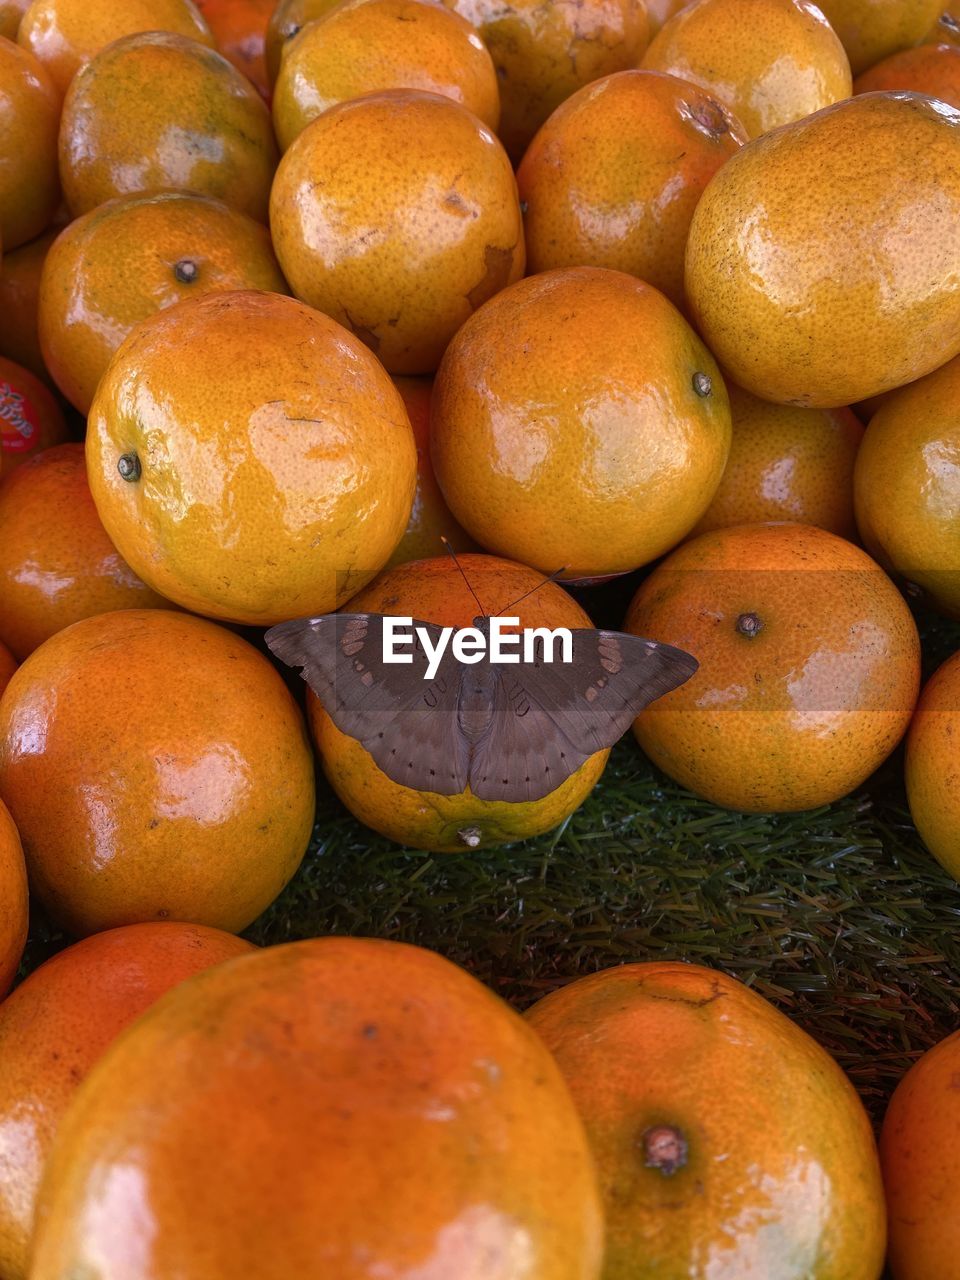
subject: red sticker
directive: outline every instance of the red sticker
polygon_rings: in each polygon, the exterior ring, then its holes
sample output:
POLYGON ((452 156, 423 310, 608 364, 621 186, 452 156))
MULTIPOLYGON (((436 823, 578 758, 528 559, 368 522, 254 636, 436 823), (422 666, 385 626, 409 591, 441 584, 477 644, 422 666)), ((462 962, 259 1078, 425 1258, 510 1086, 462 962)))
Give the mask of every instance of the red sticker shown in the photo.
POLYGON ((36 409, 24 394, 6 380, 0 378, 0 448, 12 451, 24 451, 34 446, 39 438, 40 422, 36 409))

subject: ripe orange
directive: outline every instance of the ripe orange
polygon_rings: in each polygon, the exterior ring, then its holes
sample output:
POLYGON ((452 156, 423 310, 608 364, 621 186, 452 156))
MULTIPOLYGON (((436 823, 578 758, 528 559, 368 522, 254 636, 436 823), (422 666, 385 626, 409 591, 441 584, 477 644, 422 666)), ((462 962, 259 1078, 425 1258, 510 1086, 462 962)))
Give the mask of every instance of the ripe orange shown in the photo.
POLYGON ((307 846, 314 817, 314 765, 297 706, 271 663, 237 635, 204 620, 163 610, 129 610, 88 617, 52 637, 18 668, 0 704, 0 792, 20 830, 33 889, 48 912, 76 937, 122 924, 170 918, 240 932, 277 896, 296 870, 307 846))
POLYGON ((311 120, 333 105, 382 89, 409 88, 432 92, 461 103, 494 132, 499 122, 500 110, 497 76, 489 53, 470 23, 441 5, 420 0, 348 0, 310 24, 287 44, 274 92, 273 115, 279 145, 285 150, 311 120))
POLYGON ((602 77, 637 66, 650 38, 645 0, 577 0, 573 3, 544 3, 532 0, 442 0, 474 25, 490 51, 499 78, 501 105, 500 137, 513 162, 518 163, 537 130, 563 101, 584 86, 602 77))
POLYGON ((960 654, 955 654, 943 663, 924 687, 907 736, 905 762, 906 786, 911 815, 921 837, 932 854, 954 878, 960 880, 960 808, 956 783, 960 766, 960 654))
POLYGON ((389 566, 432 557, 442 553, 442 538, 446 538, 456 552, 477 550, 476 546, 449 511, 436 480, 430 456, 430 409, 432 385, 429 379, 397 378, 395 384, 403 399, 413 430, 417 453, 417 484, 407 528, 388 562, 389 566))
POLYGON ((39 237, 11 252, 4 253, 0 265, 0 357, 6 357, 52 385, 52 381, 44 363, 39 342, 37 312, 41 271, 47 252, 59 233, 59 227, 53 227, 39 237))
MULTIPOLYGON (((308 697, 308 717, 326 775, 341 800, 359 820, 397 842, 413 848, 449 853, 507 843, 542 833, 557 826, 583 802, 602 772, 610 752, 597 752, 550 794, 540 800, 525 803, 479 800, 468 791, 451 796, 407 788, 387 778, 359 742, 338 731, 312 692, 308 697)), ((458 627, 469 626, 478 613, 478 605, 462 575, 447 554, 390 568, 350 602, 350 610, 377 612, 458 627)), ((468 554, 458 557, 464 574, 488 612, 496 614, 537 586, 510 614, 520 618, 520 626, 591 627, 590 618, 559 585, 543 583, 542 575, 521 565, 483 555, 468 554)))
POLYGON ((522 223, 514 175, 507 156, 490 131, 464 107, 437 94, 394 89, 333 106, 309 125, 282 157, 271 194, 271 228, 279 262, 296 295, 348 327, 368 344, 391 374, 433 373, 451 337, 476 308, 523 274, 525 260, 522 223))
POLYGON ((33 53, 43 65, 62 94, 66 92, 75 73, 103 48, 121 37, 148 31, 165 31, 196 40, 211 47, 214 42, 210 30, 191 0, 32 0, 19 26, 18 42, 33 53))
POLYGON ((535 275, 505 291, 472 316, 452 341, 437 376, 433 401, 432 454, 438 482, 454 515, 483 548, 550 572, 563 568, 568 579, 629 571, 663 554, 687 534, 706 509, 720 481, 730 443, 730 413, 725 388, 713 358, 680 313, 656 290, 627 274, 598 268, 572 268, 535 275))
POLYGON ((647 8, 651 39, 655 36, 666 21, 672 17, 690 2, 690 0, 647 0, 647 8))
POLYGON ((595 1172, 582 1128, 564 1082, 543 1044, 523 1020, 476 980, 435 954, 394 942, 327 937, 271 948, 199 975, 157 1004, 107 1054, 89 1076, 61 1127, 42 1190, 31 1280, 58 1280, 86 1273, 151 1280, 253 1276, 260 1280, 365 1280, 373 1276, 509 1280, 598 1280, 603 1239, 595 1172))
POLYGON ((953 44, 960 40, 960 3, 956 0, 941 0, 939 15, 928 31, 924 39, 924 43, 940 44, 945 43, 953 44))
POLYGON ((18 31, 23 14, 31 0, 0 0, 0 36, 16 42, 18 31))
POLYGON ((265 61, 268 81, 271 86, 276 82, 287 43, 309 22, 320 18, 338 4, 340 0, 278 0, 268 22, 265 45, 265 61))
POLYGON ((28 901, 27 878, 22 847, 17 828, 7 807, 0 800, 0 997, 6 995, 13 983, 27 938, 28 926, 28 901))
POLYGON ((273 0, 194 0, 214 37, 218 50, 253 83, 262 96, 269 101, 270 91, 265 60, 265 44, 267 25, 275 7, 273 0))
POLYGON ((647 708, 634 723, 637 740, 654 763, 682 785, 717 804, 753 812, 801 810, 832 802, 854 790, 884 761, 904 734, 917 701, 920 643, 912 614, 891 581, 862 550, 826 531, 795 523, 748 525, 706 533, 679 548, 644 581, 630 606, 623 629, 681 647, 699 659, 700 670, 684 685, 647 708))
POLYGON ((98 383, 118 346, 140 320, 187 298, 214 291, 258 289, 282 293, 287 291, 265 227, 221 202, 207 197, 172 192, 112 200, 72 222, 58 237, 44 264, 39 301, 39 334, 47 366, 63 394, 82 414, 88 414, 98 383))
POLYGON ((911 591, 952 616, 960 616, 960 547, 957 542, 956 511, 960 496, 960 441, 957 430, 957 414, 960 409, 960 356, 936 371, 891 395, 872 417, 854 472, 854 493, 856 516, 865 547, 888 569, 910 584, 911 591))
POLYGON ((53 219, 60 200, 60 189, 57 160, 57 143, 60 114, 60 94, 42 66, 30 52, 0 36, 0 242, 5 253, 15 249, 43 232, 53 219))
POLYGON ((82 1079, 118 1035, 169 989, 207 968, 255 950, 253 945, 224 932, 195 925, 168 922, 133 925, 100 933, 62 951, 30 975, 0 1009, 0 1054, 4 1063, 0 1081, 0 1272, 6 1280, 27 1280, 29 1248, 36 1202, 43 1169, 58 1127, 82 1079))
POLYGON ((681 1277, 775 1280, 877 1280, 883 1265, 885 1236, 883 1189, 870 1122, 852 1085, 828 1053, 772 1005, 729 976, 694 964, 660 962, 625 965, 591 974, 543 998, 528 1011, 527 1018, 555 1056, 585 1122, 598 1167, 605 1204, 608 1235, 603 1280, 677 1280, 681 1277))
POLYGON ((118 609, 169 608, 169 603, 146 587, 122 560, 101 525, 88 487, 83 444, 68 443, 46 450, 0 486, 0 638, 21 661, 51 636, 79 619, 118 609))
POLYGON ((948 1037, 924 1054, 903 1077, 890 1100, 880 1135, 880 1152, 889 1216, 889 1261, 893 1280, 947 1280, 955 1274, 960 1244, 960 1183, 955 1136, 960 1120, 960 1031, 948 1037))
POLYGON ((853 506, 853 474, 857 453, 864 434, 863 427, 851 409, 820 410, 770 404, 727 382, 733 426, 731 450, 721 483, 708 509, 694 530, 694 534, 729 526, 770 521, 789 521, 818 526, 845 538, 854 540, 857 534, 853 506))
POLYGON ((48 388, 34 375, 10 360, 0 357, 0 479, 35 457, 43 450, 66 439, 68 432, 62 411, 48 388))
POLYGON ((654 71, 623 71, 583 88, 558 107, 534 138, 517 172, 519 192, 525 207, 524 225, 530 273, 561 267, 586 265, 612 268, 634 274, 663 291, 676 306, 684 306, 683 267, 687 236, 693 212, 707 182, 747 137, 741 127, 719 101, 690 84, 654 71))
POLYGON ((3 643, 0 641, 0 697, 1 697, 10 679, 17 668, 17 661, 3 643))
POLYGON ((147 32, 119 39, 105 48, 80 70, 71 83, 64 102, 59 141, 60 170, 64 194, 74 218, 119 195, 152 193, 172 189, 212 196, 261 221, 266 221, 270 186, 278 155, 268 108, 248 80, 220 54, 182 36, 160 32, 147 32))
POLYGON ((416 450, 409 421, 397 389, 365 346, 332 320, 289 298, 267 292, 210 294, 155 314, 124 341, 101 382, 88 423, 87 454, 91 491, 108 534, 131 567, 157 591, 185 607, 215 617, 258 625, 334 610, 376 574, 395 549, 409 518, 416 477, 416 450))
POLYGON ((937 19, 944 6, 944 0, 817 0, 818 5, 838 34, 846 49, 855 76, 897 51, 920 43, 937 19))
POLYGON ((935 45, 926 44, 919 47, 899 52, 876 64, 857 77, 853 87, 855 93, 897 90, 919 92, 941 100, 955 107, 960 107, 960 45, 943 44, 935 45))

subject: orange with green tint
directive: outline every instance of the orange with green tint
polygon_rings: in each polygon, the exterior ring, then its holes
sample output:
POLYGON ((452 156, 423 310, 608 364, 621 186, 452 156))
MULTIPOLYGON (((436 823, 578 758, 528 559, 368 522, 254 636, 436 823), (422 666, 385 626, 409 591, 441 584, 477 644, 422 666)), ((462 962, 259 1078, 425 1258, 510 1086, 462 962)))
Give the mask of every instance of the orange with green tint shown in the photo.
POLYGON ((0 1007, 0 1055, 5 1065, 0 1077, 0 1271, 6 1280, 27 1280, 35 1205, 44 1168, 59 1125, 80 1083, 117 1036, 168 990, 205 969, 256 950, 253 945, 225 932, 196 925, 169 922, 133 925, 103 932, 65 949, 34 971, 0 1007))
POLYGON ((161 610, 125 610, 83 619, 53 636, 19 667, 0 702, 0 792, 20 830, 33 888, 46 911, 76 937, 121 925, 172 918, 240 932, 270 904, 295 872, 307 848, 314 817, 314 768, 300 712, 273 665, 235 633, 193 616, 161 610))
POLYGON ((946 102, 955 107, 960 107, 960 45, 948 44, 935 45, 925 44, 917 48, 902 51, 876 64, 856 78, 853 90, 856 94, 874 91, 908 91, 922 93, 946 102))
POLYGON ((55 227, 16 250, 3 254, 0 264, 0 355, 22 366, 39 378, 52 385, 52 381, 44 363, 38 336, 38 303, 41 273, 46 254, 59 233, 59 228, 55 227))
POLYGON ((211 31, 219 51, 252 82, 265 99, 269 99, 270 93, 265 60, 265 43, 267 26, 274 9, 274 0, 196 0, 197 6, 211 31))
POLYGON ((45 384, 28 370, 0 356, 0 480, 51 446, 63 442, 68 434, 66 421, 58 403, 45 384))
POLYGON ((43 67, 31 53, 0 36, 0 241, 5 254, 40 235, 52 222, 60 202, 57 149, 61 96, 43 67))
POLYGON ((919 44, 930 30, 946 6, 944 0, 817 0, 818 5, 834 28, 846 48, 854 75, 858 74, 900 50, 919 44))
POLYGON ((200 975, 158 1004, 107 1053, 85 1082, 61 1128, 43 1186, 31 1279, 55 1280, 96 1267, 104 1275, 166 1280, 177 1274, 200 1280, 253 1275, 259 1280, 367 1280, 375 1275, 489 1280, 598 1280, 603 1241, 596 1177, 584 1133, 563 1079, 541 1041, 516 1013, 465 972, 430 951, 375 939, 325 938, 271 948, 200 975))
MULTIPOLYGON (((383 773, 359 742, 338 730, 311 691, 308 695, 309 721, 327 778, 344 804, 360 821, 406 847, 442 852, 456 852, 508 843, 543 833, 559 825, 584 801, 603 771, 610 751, 597 752, 553 791, 538 801, 518 802, 479 800, 468 791, 453 796, 415 790, 394 782, 383 773)), ((489 614, 501 612, 516 602, 509 615, 519 617, 521 627, 591 627, 590 618, 565 590, 553 583, 543 584, 543 575, 524 566, 490 556, 469 554, 458 556, 462 573, 447 554, 390 568, 351 601, 349 611, 408 616, 444 626, 468 627, 479 612, 471 587, 489 614)))
POLYGON ((98 383, 120 343, 141 320, 180 301, 210 292, 255 289, 283 293, 287 291, 265 226, 210 197, 171 192, 148 196, 128 196, 109 201, 72 222, 59 236, 45 261, 39 299, 39 335, 46 363, 61 392, 84 416, 89 412, 98 383))
MULTIPOLYGON (((13 984, 27 938, 28 928, 28 896, 26 871, 21 841, 12 817, 6 806, 0 800, 0 997, 5 996, 13 984)), ((0 683, 4 679, 0 672, 0 683)))
POLYGON ((686 242, 693 211, 709 179, 747 138, 741 126, 716 98, 675 77, 647 71, 624 71, 587 86, 558 107, 534 138, 518 169, 518 188, 525 208, 524 223, 529 273, 570 266, 606 267, 634 274, 665 293, 676 306, 684 306, 683 275, 686 242))
POLYGON ((687 534, 706 509, 720 481, 730 444, 730 412, 724 384, 713 358, 676 308, 654 288, 624 273, 598 268, 569 268, 529 277, 493 299, 460 329, 447 351, 435 382, 431 446, 436 477, 453 514, 480 545, 493 552, 571 579, 630 571, 666 552, 687 534))
POLYGON ((911 612, 887 574, 859 548, 824 530, 796 523, 747 525, 705 533, 680 547, 645 580, 630 605, 623 630, 683 648, 699 660, 699 670, 689 681, 642 712, 633 726, 641 747, 659 768, 691 791, 721 806, 753 812, 799 811, 830 803, 853 791, 889 756, 907 729, 919 689, 920 642, 911 612))
POLYGON ((472 312, 523 274, 525 257, 522 222, 514 175, 506 153, 486 126, 460 104, 432 93, 399 89, 372 94, 329 108, 299 135, 282 158, 271 195, 271 228, 278 259, 295 295, 354 331, 393 374, 433 374, 450 339, 472 312))
POLYGON ((905 768, 906 787, 911 816, 920 836, 932 854, 955 880, 960 880, 960 810, 956 782, 960 767, 960 657, 955 653, 940 666, 923 690, 906 739, 905 768))
POLYGON ((183 189, 218 199, 265 223, 277 152, 269 110, 251 83, 218 53, 184 37, 161 32, 148 32, 123 38, 106 47, 77 73, 65 97, 59 142, 60 170, 66 202, 75 218, 117 196, 183 189))
MULTIPOLYGON (((696 965, 662 962, 624 965, 586 976, 541 999, 525 1016, 553 1054, 573 1093, 594 1151, 605 1203, 607 1235, 603 1280, 720 1280, 879 1280, 884 1258, 885 1212, 877 1153, 868 1117, 849 1080, 827 1052, 771 1004, 731 977, 696 965)), ((947 1273, 928 1271, 923 1280, 947 1273)))
POLYGON ((144 585, 121 558, 102 527, 89 491, 83 444, 67 443, 47 449, 0 486, 0 638, 21 662, 49 637, 82 618, 118 609, 169 608, 169 603, 144 585))

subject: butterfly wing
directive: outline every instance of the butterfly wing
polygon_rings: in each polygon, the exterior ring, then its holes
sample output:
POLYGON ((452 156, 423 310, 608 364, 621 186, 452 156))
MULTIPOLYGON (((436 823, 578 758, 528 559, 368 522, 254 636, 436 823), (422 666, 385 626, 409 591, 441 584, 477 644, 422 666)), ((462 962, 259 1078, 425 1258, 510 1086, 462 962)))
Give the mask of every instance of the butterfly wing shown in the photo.
POLYGON ((482 799, 536 800, 557 787, 593 754, 615 744, 643 708, 689 679, 700 665, 686 651, 624 633, 590 629, 572 630, 573 650, 571 663, 545 662, 542 639, 536 642, 533 662, 516 667, 497 667, 500 678, 491 728, 474 747, 470 764, 470 789, 482 799))
POLYGON ((457 712, 460 666, 447 650, 432 681, 425 678, 429 659, 417 632, 421 627, 435 647, 441 635, 441 627, 414 619, 414 643, 401 651, 412 655, 412 663, 394 664, 383 662, 383 614, 335 614, 285 622, 266 631, 265 641, 273 653, 290 666, 298 668, 338 729, 359 741, 389 778, 408 787, 455 795, 466 788, 469 771, 468 748, 459 729, 457 712))

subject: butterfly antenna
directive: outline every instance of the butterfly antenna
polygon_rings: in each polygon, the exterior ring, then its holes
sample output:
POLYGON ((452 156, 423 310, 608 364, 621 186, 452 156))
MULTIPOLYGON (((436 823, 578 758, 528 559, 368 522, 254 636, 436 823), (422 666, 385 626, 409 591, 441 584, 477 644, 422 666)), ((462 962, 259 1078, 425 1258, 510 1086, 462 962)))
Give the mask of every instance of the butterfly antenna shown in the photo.
POLYGON ((480 610, 480 617, 489 617, 488 613, 468 579, 460 563, 452 546, 446 537, 441 534, 441 541, 444 545, 452 558, 458 570, 480 610))
POLYGON ((501 615, 505 614, 510 610, 549 583, 554 581, 562 574, 566 571, 566 566, 563 566, 544 579, 500 611, 501 615))

